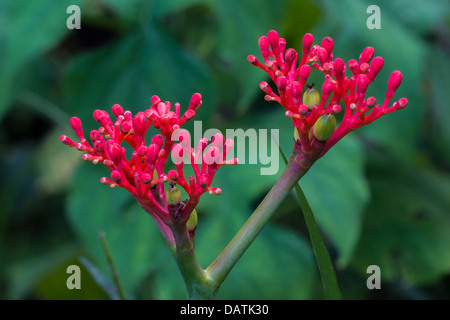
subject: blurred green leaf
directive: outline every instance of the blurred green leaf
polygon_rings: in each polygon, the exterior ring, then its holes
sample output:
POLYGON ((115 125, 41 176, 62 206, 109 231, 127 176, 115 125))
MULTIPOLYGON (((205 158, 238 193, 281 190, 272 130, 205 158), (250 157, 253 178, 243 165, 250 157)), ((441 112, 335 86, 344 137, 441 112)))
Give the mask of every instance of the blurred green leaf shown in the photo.
POLYGON ((449 75, 450 66, 449 55, 436 48, 431 48, 429 55, 429 75, 430 79, 428 91, 429 97, 427 104, 431 117, 431 123, 428 132, 431 143, 441 154, 447 155, 444 157, 437 155, 438 160, 450 166, 450 148, 448 147, 450 144, 450 114, 449 110, 450 94, 448 88, 450 88, 450 73, 449 75))
MULTIPOLYGON (((66 12, 67 7, 71 5, 73 1, 66 0, 54 2, 50 0, 28 1, 24 2, 20 1, 6 0, 2 2, 2 15, 0 21, 0 26, 3 31, 0 35, 0 43, 3 47, 0 51, 0 61, 7 62, 2 65, 2 71, 0 74, 0 85, 3 93, 0 97, 0 117, 4 114, 13 96, 15 87, 14 83, 16 75, 31 60, 41 55, 50 49, 64 37, 69 31, 66 25, 66 21, 69 16, 66 12)), ((86 0, 78 1, 77 5, 82 6, 86 0)))
POLYGON ((247 60, 247 55, 252 54, 259 57, 260 51, 258 44, 258 39, 272 29, 279 30, 283 23, 286 12, 288 0, 277 1, 276 4, 269 0, 256 1, 246 0, 229 0, 227 1, 216 1, 216 13, 218 21, 217 39, 218 47, 218 57, 223 61, 217 60, 225 70, 235 77, 235 89, 239 98, 240 99, 236 100, 236 95, 231 96, 223 94, 224 98, 231 98, 231 100, 226 100, 227 105, 240 111, 243 112, 250 107, 250 103, 259 89, 259 82, 268 76, 259 69, 252 66, 247 60))
MULTIPOLYGON (((212 105, 216 104, 215 90, 208 71, 204 64, 177 45, 173 40, 162 33, 152 28, 148 28, 135 33, 130 33, 117 42, 90 53, 85 54, 75 59, 66 71, 64 79, 64 93, 67 103, 66 108, 72 114, 77 114, 82 119, 91 119, 91 114, 96 108, 109 109, 116 103, 133 112, 142 110, 150 105, 150 98, 154 95, 160 96, 163 101, 180 102, 182 107, 186 108, 193 93, 201 92, 204 102, 212 105)), ((198 112, 200 118, 209 116, 211 109, 201 108, 198 112)))
MULTIPOLYGON (((23 259, 17 259, 10 262, 7 268, 6 273, 10 282, 10 286, 7 292, 7 299, 23 299, 40 283, 41 279, 47 275, 60 265, 64 264, 69 259, 78 252, 79 248, 75 243, 69 243, 47 250, 47 252, 43 252, 42 248, 30 256, 23 257, 23 259)), ((67 290, 65 278, 59 285, 67 290)))
POLYGON ((434 281, 439 277, 450 272, 450 252, 449 248, 450 238, 450 198, 448 197, 450 189, 450 175, 424 167, 416 167, 416 170, 408 171, 396 166, 371 167, 369 179, 372 187, 373 199, 370 204, 364 224, 364 229, 354 257, 353 264, 364 274, 368 265, 377 264, 380 268, 384 281, 399 280, 411 285, 427 283, 434 281))
POLYGON ((106 187, 99 183, 99 179, 106 173, 107 169, 93 166, 90 162, 80 166, 73 183, 73 187, 69 197, 67 207, 69 218, 76 233, 80 238, 87 251, 90 260, 106 273, 108 269, 107 260, 98 237, 98 231, 102 230, 106 233, 111 250, 126 291, 132 292, 147 273, 162 267, 165 261, 159 259, 160 251, 168 249, 155 223, 137 204, 128 192, 120 188, 112 189, 106 187))
POLYGON ((102 272, 88 259, 82 256, 79 259, 82 264, 88 271, 94 280, 104 292, 108 295, 111 300, 120 300, 120 297, 117 291, 116 287, 112 281, 102 272))
POLYGON ((423 41, 406 26, 401 23, 399 17, 402 13, 398 11, 390 11, 390 7, 381 7, 381 29, 367 29, 366 22, 369 16, 366 12, 367 7, 373 3, 368 1, 343 0, 339 2, 323 0, 326 11, 322 19, 328 23, 320 23, 319 34, 332 36, 335 42, 334 55, 348 60, 353 58, 357 59, 364 48, 371 45, 375 50, 375 56, 380 56, 384 58, 384 66, 377 79, 369 88, 367 95, 372 95, 380 102, 384 101, 389 75, 395 70, 400 70, 403 74, 403 82, 394 97, 392 103, 403 97, 408 98, 409 102, 407 109, 387 115, 368 126, 359 129, 358 133, 366 135, 375 141, 388 148, 390 152, 400 160, 407 162, 417 148, 417 141, 420 133, 424 111, 420 85, 423 70, 420 66, 424 58, 425 50, 423 41))
POLYGON ((303 190, 315 215, 318 224, 326 235, 336 247, 339 253, 338 268, 346 265, 351 257, 360 235, 364 208, 369 198, 368 186, 363 173, 365 160, 364 153, 359 142, 350 134, 332 148, 325 156, 317 161, 306 175, 300 181, 303 190))

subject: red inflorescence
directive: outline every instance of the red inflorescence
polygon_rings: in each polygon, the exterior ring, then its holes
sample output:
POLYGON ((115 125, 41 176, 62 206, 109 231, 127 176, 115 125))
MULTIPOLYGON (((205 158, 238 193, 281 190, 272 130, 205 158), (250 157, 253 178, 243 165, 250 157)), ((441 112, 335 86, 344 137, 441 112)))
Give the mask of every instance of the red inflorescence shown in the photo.
POLYGON ((374 49, 370 47, 365 48, 357 60, 353 59, 347 62, 351 73, 346 75, 347 67, 342 59, 338 58, 333 59, 333 41, 330 37, 326 37, 322 40, 321 45, 313 45, 313 36, 309 34, 304 35, 302 43, 303 45, 301 58, 293 48, 286 49, 286 41, 278 36, 277 31, 271 30, 267 36, 262 36, 258 41, 264 63, 260 62, 254 55, 249 55, 247 61, 265 71, 276 85, 278 93, 274 92, 267 82, 261 82, 260 86, 266 95, 265 100, 279 102, 286 110, 286 116, 292 119, 294 126, 298 132, 299 139, 295 141, 300 144, 303 151, 307 152, 311 150, 315 138, 310 133, 311 129, 320 117, 327 114, 334 114, 341 111, 340 104, 342 100, 345 106, 343 120, 326 143, 323 150, 324 153, 343 137, 351 131, 372 122, 385 114, 404 108, 408 103, 407 99, 403 98, 389 106, 391 100, 402 80, 402 72, 394 71, 389 78, 386 96, 382 104, 377 104, 375 97, 366 97, 367 87, 373 82, 385 63, 382 57, 374 57, 374 49), (310 89, 314 84, 307 84, 307 80, 312 68, 324 73, 324 82, 318 103, 309 107, 302 99, 302 92, 307 90, 304 84, 310 89))
POLYGON ((151 98, 152 105, 149 109, 138 113, 133 117, 131 111, 124 111, 122 107, 116 104, 112 108, 112 113, 118 118, 113 122, 106 111, 100 110, 94 111, 94 118, 100 125, 99 130, 92 130, 90 134, 91 145, 84 136, 80 119, 74 116, 70 121, 71 126, 80 140, 76 143, 64 135, 59 138, 65 144, 84 152, 82 158, 95 164, 100 163, 107 167, 111 172, 109 177, 100 178, 101 183, 112 187, 119 186, 130 192, 144 209, 157 220, 169 225, 173 224, 175 219, 180 223, 185 223, 198 202, 201 195, 206 192, 213 194, 220 194, 222 189, 210 186, 214 176, 220 166, 224 164, 236 164, 238 159, 224 160, 233 147, 233 141, 224 139, 223 135, 217 133, 210 143, 206 138, 201 139, 196 149, 192 148, 188 131, 179 128, 195 116, 195 112, 202 103, 200 93, 195 93, 192 97, 188 110, 181 116, 180 111, 180 103, 175 103, 173 111, 170 102, 163 102, 156 95, 151 98), (173 186, 177 184, 185 190, 189 198, 175 207, 168 204, 166 199, 165 186, 166 182, 173 186), (145 136, 151 125, 160 130, 161 134, 155 134, 148 145, 145 144, 145 136), (194 174, 186 179, 183 170, 185 163, 191 163, 194 174), (176 170, 165 171, 167 161, 170 154, 174 160, 176 170), (133 150, 129 159, 127 159, 126 149, 121 145, 124 141, 130 145, 133 150))

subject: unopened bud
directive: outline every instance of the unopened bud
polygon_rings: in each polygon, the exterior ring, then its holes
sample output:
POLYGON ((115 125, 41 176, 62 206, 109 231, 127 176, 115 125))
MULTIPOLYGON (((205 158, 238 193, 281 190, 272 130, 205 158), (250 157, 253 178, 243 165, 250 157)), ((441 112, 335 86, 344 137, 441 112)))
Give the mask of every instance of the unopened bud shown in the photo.
POLYGON ((192 97, 190 102, 189 109, 195 111, 201 106, 202 102, 202 97, 200 93, 194 93, 192 97))
POLYGON ((374 54, 374 48, 372 47, 366 47, 362 52, 359 58, 359 64, 368 63, 372 58, 374 54))
POLYGON ((124 113, 123 108, 118 104, 114 104, 112 107, 112 113, 117 117, 118 117, 124 113))
POLYGON ((270 30, 268 34, 268 38, 272 51, 275 55, 279 53, 279 37, 278 33, 274 30, 270 30))
POLYGON ((313 133, 316 139, 320 141, 325 141, 329 139, 333 134, 335 130, 336 124, 336 120, 333 114, 325 114, 318 118, 316 122, 313 127, 313 133))
POLYGON ((302 40, 302 44, 303 46, 302 50, 304 54, 308 54, 310 52, 313 41, 313 37, 312 34, 308 33, 306 34, 305 34, 302 40))
POLYGON ((321 46, 329 53, 327 54, 331 54, 334 46, 334 43, 331 37, 325 37, 322 41, 321 46))
POLYGON ((307 106, 311 111, 314 106, 315 105, 319 105, 321 100, 320 93, 315 89, 310 86, 309 89, 306 90, 303 95, 303 104, 307 106))
POLYGON ((388 83, 388 89, 386 95, 387 98, 392 98, 395 92, 398 88, 400 85, 402 81, 402 73, 398 70, 393 72, 392 73, 389 78, 388 83))
POLYGON ((335 77, 337 81, 341 81, 343 79, 345 72, 345 65, 342 59, 340 58, 336 58, 333 63, 333 68, 335 77))
POLYGON ((72 128, 75 132, 75 133, 78 137, 82 137, 83 135, 83 131, 81 121, 78 117, 72 117, 70 120, 70 124, 72 128))
POLYGON ((192 233, 193 232, 196 230, 198 221, 198 217, 197 213, 195 209, 193 209, 188 220, 186 224, 188 231, 192 233))
POLYGON ((311 67, 310 66, 305 64, 300 68, 299 83, 303 86, 306 82, 309 76, 311 71, 311 67))
POLYGON ((170 170, 167 175, 168 175, 169 179, 174 181, 178 180, 179 176, 177 172, 178 171, 172 170, 170 170))
POLYGON ((369 97, 366 102, 366 106, 370 109, 374 107, 376 105, 377 101, 375 97, 369 97))
POLYGON ((261 52, 262 56, 264 57, 268 57, 269 55, 269 39, 265 36, 261 36, 258 42, 261 52))
POLYGON ((176 187, 169 187, 169 188, 166 192, 166 196, 167 204, 170 205, 176 205, 180 203, 181 201, 181 191, 176 187))

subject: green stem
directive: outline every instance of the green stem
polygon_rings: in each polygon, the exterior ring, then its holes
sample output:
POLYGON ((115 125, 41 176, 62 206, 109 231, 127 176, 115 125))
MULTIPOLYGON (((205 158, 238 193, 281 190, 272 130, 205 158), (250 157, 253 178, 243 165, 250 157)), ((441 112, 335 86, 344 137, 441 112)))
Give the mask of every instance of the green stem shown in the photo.
POLYGON ((98 235, 107 258, 108 264, 109 264, 111 273, 119 295, 122 300, 126 300, 126 296, 124 288, 123 288, 121 280, 110 250, 108 243, 107 244, 105 233, 101 230, 98 235))
POLYGON ((170 247, 171 251, 179 269, 185 283, 187 296, 188 300, 206 300, 215 299, 219 287, 214 280, 209 277, 206 271, 201 268, 195 255, 195 251, 193 237, 191 238, 185 224, 179 224, 177 223, 170 226, 175 240, 175 245, 170 247))
POLYGON ((297 148, 294 148, 292 155, 282 175, 244 225, 220 255, 211 264, 206 270, 210 277, 215 280, 219 284, 223 282, 231 270, 243 254, 255 239, 281 203, 291 191, 298 181, 308 170, 314 161, 318 158, 319 152, 315 149, 313 152, 306 155, 297 148))

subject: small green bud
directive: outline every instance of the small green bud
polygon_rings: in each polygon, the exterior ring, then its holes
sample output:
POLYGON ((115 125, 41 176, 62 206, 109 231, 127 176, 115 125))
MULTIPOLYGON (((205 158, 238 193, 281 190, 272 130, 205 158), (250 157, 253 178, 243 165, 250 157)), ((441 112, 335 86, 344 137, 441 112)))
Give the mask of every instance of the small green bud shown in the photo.
POLYGON ((166 196, 167 204, 170 205, 176 205, 180 203, 181 201, 181 192, 177 187, 173 187, 171 186, 166 192, 166 196))
POLYGON ((326 114, 319 117, 313 127, 313 133, 316 139, 320 141, 325 141, 329 139, 333 134, 335 130, 336 126, 336 120, 333 114, 326 114))
POLYGON ((198 221, 198 218, 196 210, 194 209, 190 215, 190 216, 186 224, 187 228, 189 232, 193 232, 196 230, 198 221))
POLYGON ((300 138, 298 130, 295 126, 294 129, 294 135, 293 133, 294 140, 295 142, 300 141, 300 138))
POLYGON ((317 90, 312 87, 312 85, 307 85, 308 87, 308 89, 304 92, 303 97, 303 104, 307 106, 311 111, 314 105, 319 105, 321 100, 320 94, 317 90))

